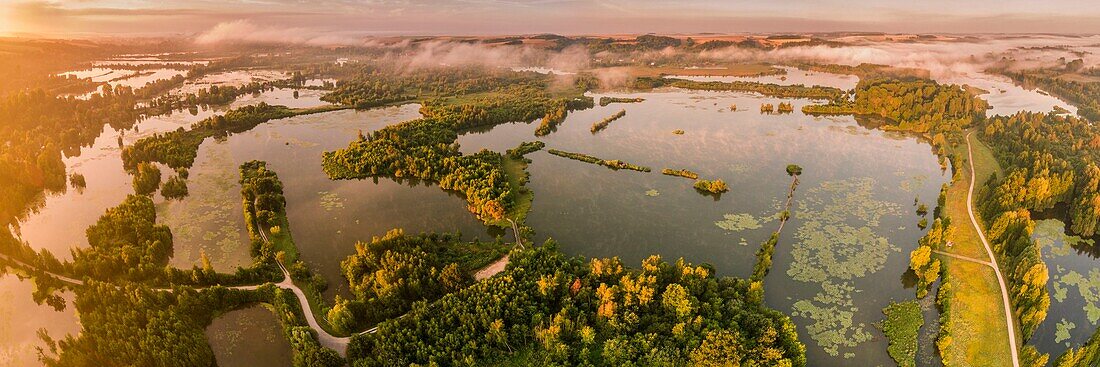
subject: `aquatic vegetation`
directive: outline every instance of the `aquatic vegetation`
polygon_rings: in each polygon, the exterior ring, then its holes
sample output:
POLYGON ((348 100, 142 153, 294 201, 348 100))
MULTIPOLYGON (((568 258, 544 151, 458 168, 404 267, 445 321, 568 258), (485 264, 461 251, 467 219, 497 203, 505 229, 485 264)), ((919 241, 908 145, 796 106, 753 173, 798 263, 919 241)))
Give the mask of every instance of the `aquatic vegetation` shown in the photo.
POLYGON ((517 159, 521 158, 527 154, 543 149, 545 147, 545 143, 541 141, 532 141, 528 142, 521 142, 516 148, 508 149, 506 152, 507 155, 513 159, 517 159))
MULTIPOLYGON (((224 144, 214 144, 208 161, 200 162, 188 175, 188 196, 158 206, 158 217, 172 229, 175 245, 171 264, 185 269, 200 263, 201 255, 204 251, 216 270, 227 270, 250 263, 248 238, 240 227, 241 213, 239 177, 233 166, 231 154, 224 144)), ((168 191, 167 181, 161 195, 168 191)))
POLYGON ((84 189, 87 185, 86 180, 84 175, 79 173, 73 173, 69 176, 69 180, 72 187, 78 189, 84 189))
POLYGON ((745 230, 752 230, 761 228, 765 223, 769 222, 772 217, 766 218, 764 222, 752 215, 747 213, 733 213, 722 216, 726 219, 720 221, 716 221, 715 225, 727 231, 733 232, 737 232, 745 230))
POLYGON ((638 103, 646 100, 643 98, 635 98, 613 97, 609 97, 605 96, 599 98, 598 104, 601 106, 606 106, 612 103, 638 103))
POLYGON ((892 303, 882 311, 887 316, 882 326, 889 343, 888 352, 900 367, 910 367, 916 365, 916 356, 918 345, 917 339, 920 327, 924 324, 924 320, 920 305, 916 300, 897 303, 892 303))
POLYGON ((626 113, 625 109, 624 109, 598 122, 594 123, 590 129, 591 133, 595 134, 595 133, 604 129, 612 122, 620 118, 624 117, 626 113))
POLYGON ((723 193, 728 191, 729 189, 728 185, 721 179, 711 180, 700 179, 695 181, 693 187, 698 190, 715 194, 723 193))
MULTIPOLYGON (((1062 303, 1067 301, 1071 294, 1085 304, 1080 311, 1092 326, 1096 326, 1100 320, 1100 272, 1095 269, 1091 269, 1085 274, 1059 266, 1055 266, 1050 276, 1051 294, 1054 302, 1062 303)), ((1032 238, 1037 246, 1041 246, 1044 260, 1050 260, 1068 256, 1078 256, 1073 247, 1077 246, 1092 246, 1093 240, 1065 234, 1066 226, 1062 221, 1056 219, 1036 220, 1032 238)), ((1055 325, 1055 342, 1062 342, 1070 339, 1069 331, 1078 325, 1063 319, 1055 325)))
POLYGON ((320 198, 320 205, 327 211, 332 211, 344 208, 344 199, 340 197, 337 193, 323 191, 318 193, 320 198))
POLYGON ((793 107, 791 103, 789 102, 780 102, 777 108, 777 112, 782 114, 785 113, 789 113, 793 112, 793 107))
POLYGON ((662 169, 662 174, 672 176, 677 176, 692 179, 698 179, 699 175, 692 171, 685 169, 675 170, 668 168, 662 169))
POLYGON ((1060 343, 1069 339, 1070 337, 1070 331, 1077 327, 1073 322, 1068 321, 1063 318, 1056 325, 1055 342, 1060 343))
POLYGON ((655 189, 649 189, 651 190, 647 190, 645 193, 646 196, 655 197, 660 195, 659 191, 655 189))
POLYGON ((855 288, 848 282, 835 283, 831 282, 824 282, 820 293, 812 299, 800 300, 793 304, 792 317, 803 317, 811 321, 806 327, 810 336, 828 355, 839 356, 841 348, 852 348, 873 338, 866 324, 853 322, 855 313, 859 311, 852 301, 852 297, 856 292, 855 288))
POLYGON ((1091 269, 1086 276, 1074 270, 1058 277, 1060 282, 1071 287, 1076 287, 1078 295, 1085 301, 1085 314, 1091 324, 1096 325, 1100 318, 1100 269, 1091 269))
POLYGON ((927 180, 928 180, 928 176, 924 175, 915 175, 909 176, 904 172, 899 171, 894 173, 899 177, 905 177, 899 184, 899 189, 905 192, 913 192, 915 188, 922 187, 927 180))
POLYGON ((605 160, 595 157, 579 153, 567 152, 549 148, 548 153, 558 156, 566 158, 580 161, 604 166, 616 170, 623 169, 633 170, 641 172, 649 172, 652 170, 648 167, 635 165, 618 160, 605 160))
POLYGON ((903 214, 899 204, 875 199, 872 194, 875 180, 870 178, 856 178, 847 180, 829 181, 808 191, 798 203, 797 217, 804 222, 794 234, 798 240, 791 248, 794 259, 786 273, 794 280, 822 285, 822 289, 811 299, 798 300, 795 305, 796 315, 811 320, 810 337, 830 355, 839 355, 841 348, 851 348, 871 339, 867 326, 854 321, 855 308, 850 300, 857 291, 851 281, 877 272, 883 268, 890 253, 900 251, 883 236, 875 232, 883 216, 903 214))

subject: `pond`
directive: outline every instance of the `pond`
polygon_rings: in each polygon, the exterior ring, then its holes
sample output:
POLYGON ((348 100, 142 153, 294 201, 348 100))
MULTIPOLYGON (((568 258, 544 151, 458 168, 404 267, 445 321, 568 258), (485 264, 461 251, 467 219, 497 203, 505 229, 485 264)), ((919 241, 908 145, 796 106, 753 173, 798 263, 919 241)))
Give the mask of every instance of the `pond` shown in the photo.
POLYGON ((21 280, 13 274, 0 274, 0 366, 32 366, 39 365, 36 347, 47 348, 37 335, 39 329, 45 330, 52 339, 59 340, 68 335, 76 335, 81 328, 72 302, 74 296, 68 292, 59 294, 65 299, 66 308, 60 312, 45 304, 41 305, 34 302, 32 296, 34 285, 30 280, 21 280))
MULTIPOLYGON (((872 325, 882 320, 882 309, 892 300, 913 299, 913 291, 903 281, 909 254, 923 233, 917 226, 914 201, 934 205, 941 184, 949 181, 927 143, 915 137, 865 128, 875 123, 846 117, 816 118, 797 113, 778 115, 759 114, 758 105, 782 100, 741 93, 670 90, 616 96, 645 97, 644 103, 616 104, 571 113, 557 131, 541 139, 548 147, 652 167, 653 173, 609 169, 540 152, 529 155, 532 191, 536 194, 528 221, 541 239, 554 238, 567 253, 591 256, 617 256, 633 266, 651 254, 713 264, 721 275, 749 276, 755 251, 777 226, 776 217, 791 181, 783 168, 791 162, 805 169, 796 197, 793 216, 780 238, 773 269, 765 282, 767 304, 792 315, 811 361, 818 365, 890 365, 884 335, 872 325), (697 193, 691 180, 659 174, 663 168, 693 170, 703 179, 723 179, 732 189, 718 197, 697 193), (590 133, 591 124, 624 109, 627 114, 599 133, 590 133)), ((467 154, 484 148, 501 151, 534 139, 535 124, 514 123, 467 133, 458 139, 467 154)), ((795 112, 809 101, 793 100, 795 112)))
POLYGON ((254 306, 249 308, 229 312, 216 319, 207 328, 205 334, 214 353, 217 365, 221 367, 250 366, 291 366, 293 349, 284 335, 281 325, 272 311, 262 306, 254 306))

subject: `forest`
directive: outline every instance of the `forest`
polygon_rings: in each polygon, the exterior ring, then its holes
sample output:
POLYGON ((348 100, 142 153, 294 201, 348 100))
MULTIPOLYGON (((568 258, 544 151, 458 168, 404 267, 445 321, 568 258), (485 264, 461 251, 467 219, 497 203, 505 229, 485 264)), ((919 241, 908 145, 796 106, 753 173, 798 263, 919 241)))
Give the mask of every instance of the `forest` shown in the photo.
POLYGON ((430 117, 396 124, 376 131, 351 143, 348 147, 335 151, 323 153, 323 169, 331 179, 354 179, 379 176, 424 180, 438 183, 441 188, 462 193, 466 198, 469 210, 485 221, 500 219, 511 208, 514 199, 500 161, 504 158, 498 153, 485 150, 472 155, 462 155, 453 143, 457 139, 454 124, 430 117))
POLYGON ((353 366, 405 365, 409 364, 478 365, 504 362, 521 365, 733 365, 805 366, 804 346, 797 340, 794 324, 784 315, 748 298, 748 283, 744 280, 714 277, 711 267, 690 265, 681 260, 671 264, 654 255, 643 262, 640 269, 626 268, 617 258, 589 260, 563 255, 552 241, 533 250, 511 253, 511 261, 504 273, 447 296, 434 303, 415 307, 407 316, 382 323, 376 333, 354 336, 347 355, 353 366))
POLYGON ((794 85, 782 85, 765 83, 742 81, 722 82, 716 81, 704 82, 673 78, 656 78, 642 77, 635 80, 632 86, 637 89, 649 89, 661 87, 673 87, 694 90, 751 92, 771 97, 820 99, 827 100, 836 100, 844 95, 844 91, 833 87, 794 85))
POLYGON ((873 79, 861 79, 856 88, 854 100, 834 99, 829 104, 804 106, 802 112, 811 115, 851 114, 878 116, 887 119, 887 128, 922 133, 959 131, 984 116, 988 106, 985 101, 973 96, 961 86, 940 84, 928 79, 909 79, 875 78, 873 79))
POLYGON ((1042 69, 1013 71, 1000 69, 1000 73, 1011 78, 1018 83, 1030 87, 1037 87, 1074 104, 1078 109, 1078 115, 1092 121, 1100 121, 1100 83, 1071 80, 1060 77, 1062 72, 1073 71, 1067 64, 1067 70, 1048 70, 1042 69))
POLYGON ((434 234, 406 235, 401 229, 393 229, 383 236, 374 238, 369 242, 355 243, 356 252, 340 264, 355 299, 349 300, 337 299, 328 315, 329 322, 339 331, 350 332, 399 316, 409 311, 416 302, 431 302, 443 296, 465 288, 473 283, 473 272, 503 255, 507 246, 499 242, 493 243, 465 242, 456 234, 434 234))
POLYGON ((445 190, 453 190, 463 194, 467 201, 469 210, 485 222, 493 222, 503 218, 512 208, 515 198, 502 166, 504 157, 499 153, 485 150, 471 155, 463 155, 454 144, 459 130, 481 126, 490 126, 508 122, 529 121, 542 116, 544 122, 552 120, 561 122, 568 110, 590 108, 594 105, 592 99, 581 95, 583 90, 572 89, 560 91, 556 97, 536 84, 509 85, 487 93, 424 100, 421 110, 423 118, 392 125, 352 141, 347 148, 323 153, 323 168, 331 179, 353 179, 381 176, 424 180, 437 183, 445 190))

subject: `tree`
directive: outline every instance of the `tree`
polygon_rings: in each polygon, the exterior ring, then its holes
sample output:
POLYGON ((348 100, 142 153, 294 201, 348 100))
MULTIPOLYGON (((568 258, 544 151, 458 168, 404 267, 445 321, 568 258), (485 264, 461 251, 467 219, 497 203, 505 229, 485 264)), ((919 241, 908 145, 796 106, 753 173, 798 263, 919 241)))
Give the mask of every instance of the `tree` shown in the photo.
POLYGON ((138 164, 133 180, 133 186, 136 193, 140 195, 150 195, 158 190, 161 182, 161 171, 157 166, 151 163, 141 162, 143 163, 138 164))
POLYGON ((328 321, 338 332, 345 333, 349 333, 355 329, 356 322, 354 316, 349 307, 349 302, 341 297, 340 295, 337 295, 334 301, 334 304, 327 314, 328 321))
POLYGON ((802 174, 802 169, 803 168, 798 165, 794 164, 789 164, 786 168, 786 172, 791 176, 797 176, 802 174))
POLYGON ((188 188, 185 179, 178 175, 176 175, 165 181, 161 189, 161 194, 164 198, 169 200, 178 199, 182 199, 188 195, 188 188))
POLYGON ((704 340, 701 345, 690 353, 690 358, 692 366, 711 367, 739 367, 742 353, 740 339, 735 333, 725 330, 717 330, 706 333, 704 340))

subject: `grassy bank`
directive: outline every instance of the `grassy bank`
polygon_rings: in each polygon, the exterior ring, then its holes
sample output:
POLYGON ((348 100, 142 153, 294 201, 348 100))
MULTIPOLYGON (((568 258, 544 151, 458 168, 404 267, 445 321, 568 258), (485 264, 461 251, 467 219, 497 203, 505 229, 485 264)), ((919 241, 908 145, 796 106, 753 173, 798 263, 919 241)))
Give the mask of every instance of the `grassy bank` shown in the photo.
MULTIPOLYGON (((1007 325, 1000 321, 1003 311, 1000 290, 994 271, 987 266, 940 255, 940 259, 946 266, 945 270, 951 280, 954 291, 948 301, 951 322, 946 329, 950 342, 942 357, 948 366, 1011 366, 1010 351, 1008 345, 1007 325)), ((967 197, 970 181, 970 165, 968 161, 967 147, 964 143, 951 147, 954 156, 961 158, 955 163, 959 173, 958 178, 949 186, 946 196, 946 216, 952 220, 954 230, 949 234, 949 240, 952 245, 943 251, 979 259, 988 259, 988 255, 969 218, 967 207, 967 197)), ((975 178, 979 185, 993 174, 1003 175, 991 151, 975 137, 970 137, 973 147, 975 178)))
POLYGON ((526 185, 528 178, 528 173, 526 169, 528 165, 524 158, 514 158, 508 155, 504 155, 502 161, 503 170, 509 186, 513 194, 513 203, 510 209, 506 213, 503 219, 493 221, 488 224, 505 228, 511 228, 511 224, 505 219, 511 219, 518 224, 524 223, 533 201, 533 192, 526 185))

